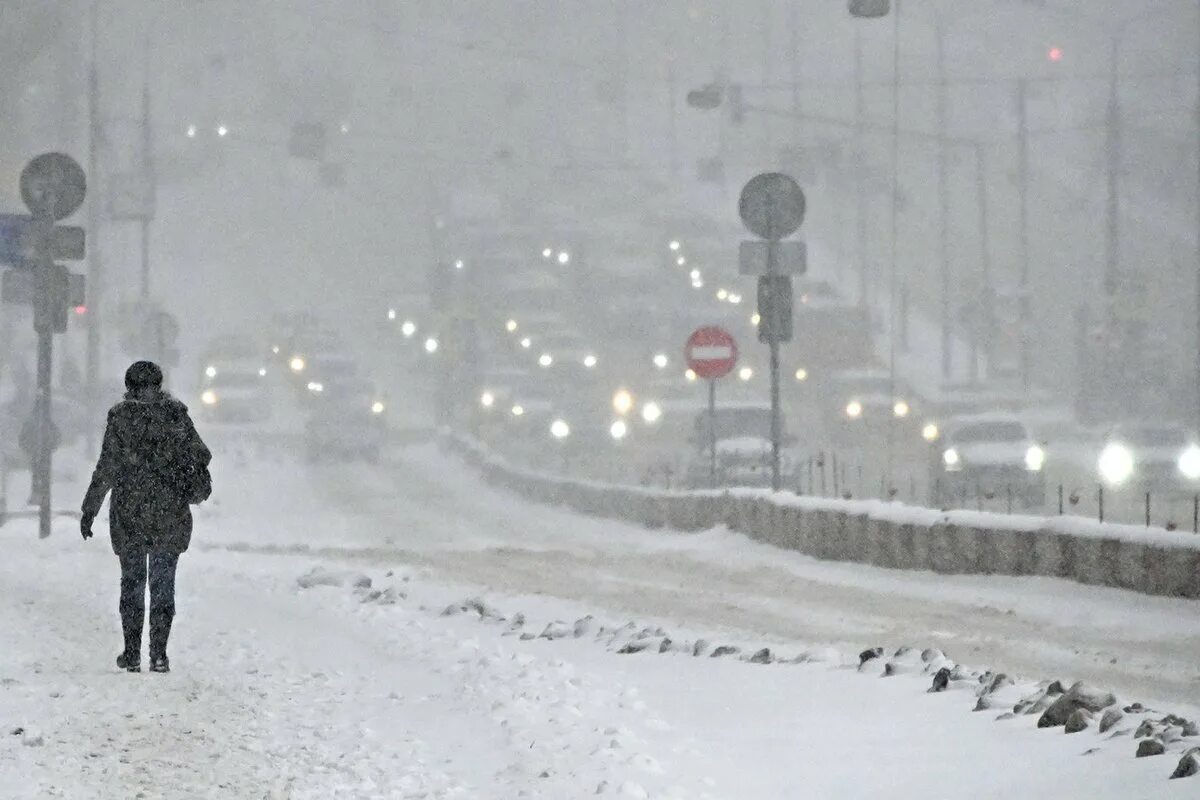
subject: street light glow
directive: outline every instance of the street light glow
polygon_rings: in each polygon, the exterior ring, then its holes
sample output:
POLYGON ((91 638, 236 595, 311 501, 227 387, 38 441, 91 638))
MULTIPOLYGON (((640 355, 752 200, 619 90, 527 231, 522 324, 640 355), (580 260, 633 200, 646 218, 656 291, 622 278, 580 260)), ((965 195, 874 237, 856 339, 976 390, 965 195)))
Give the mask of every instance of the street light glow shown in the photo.
POLYGON ((802 382, 808 379, 808 375, 807 370, 803 368, 800 368, 795 371, 795 378, 798 382, 802 382))
POLYGON ((290 361, 289 365, 292 371, 298 373, 303 372, 306 365, 305 360, 299 356, 294 356, 290 361))
POLYGON ((557 260, 559 264, 564 265, 568 264, 570 260, 570 254, 566 251, 562 251, 558 253, 557 260))
POLYGON ((516 320, 510 319, 506 323, 505 327, 508 332, 514 332, 518 329, 518 324, 516 320))
POLYGON ((716 293, 716 298, 720 301, 725 301, 729 296, 729 292, 723 288, 719 288, 716 293))
POLYGON ((680 242, 677 240, 673 240, 669 242, 669 249, 672 251, 678 251, 680 248, 680 242))
POLYGON ((555 419, 550 426, 550 432, 552 436, 561 441, 570 435, 570 427, 563 419, 555 419))
POLYGON ((426 339, 424 346, 427 353, 432 354, 438 350, 439 344, 436 338, 431 337, 426 339))
POLYGON ((583 360, 583 364, 585 367, 590 369, 595 367, 597 363, 597 357, 589 353, 583 360))
POLYGON ((669 361, 668 357, 662 353, 658 353, 653 358, 654 365, 659 369, 664 369, 668 365, 669 361))
POLYGON ((676 264, 679 266, 684 266, 687 262, 685 257, 679 256, 676 260, 676 264))
POLYGON ((205 370, 205 374, 209 379, 216 377, 217 373, 217 368, 213 365, 208 365, 205 370))
POLYGON ((610 436, 617 441, 624 439, 628 431, 628 425, 622 420, 615 420, 610 427, 610 436))
POLYGON ((406 338, 411 338, 416 332, 417 328, 415 323, 411 321, 406 321, 402 324, 401 329, 402 335, 406 338))
POLYGON ((643 405, 642 412, 642 417, 645 423, 652 425, 658 422, 662 416, 662 411, 661 407, 658 403, 651 401, 643 405))
POLYGON ((692 281, 697 281, 701 279, 701 273, 699 269, 692 269, 689 274, 692 281))
POLYGON ((393 308, 388 310, 387 315, 388 320, 393 321, 397 318, 397 311, 393 308))
POLYGON ((547 247, 542 250, 542 256, 547 259, 551 258, 553 254, 552 248, 547 247))
POLYGON ((197 126, 193 124, 188 126, 186 130, 186 134, 188 138, 195 138, 197 134, 197 126))
POLYGON ((550 367, 553 363, 553 358, 550 353, 544 353, 539 357, 538 362, 541 367, 546 368, 550 367))
POLYGON ((462 270, 464 267, 464 261, 460 259, 455 261, 454 266, 456 270, 462 270))
POLYGON ((482 407, 489 409, 493 407, 495 402, 495 397, 493 393, 489 391, 484 391, 481 396, 480 401, 482 407))
POLYGON ((743 381, 749 381, 753 376, 753 369, 747 366, 740 369, 738 375, 739 379, 743 381))
POLYGON ((219 137, 225 137, 229 130, 226 125, 219 125, 217 128, 217 133, 219 137))
POLYGON ((691 382, 695 382, 697 379, 697 375, 694 370, 688 368, 685 373, 685 377, 686 381, 691 382))
POLYGON ((530 337, 525 337, 520 340, 520 346, 524 349, 530 349, 532 342, 530 337))
POLYGON ((520 404, 512 406, 511 413, 514 417, 519 417, 524 415, 525 411, 523 407, 520 404))

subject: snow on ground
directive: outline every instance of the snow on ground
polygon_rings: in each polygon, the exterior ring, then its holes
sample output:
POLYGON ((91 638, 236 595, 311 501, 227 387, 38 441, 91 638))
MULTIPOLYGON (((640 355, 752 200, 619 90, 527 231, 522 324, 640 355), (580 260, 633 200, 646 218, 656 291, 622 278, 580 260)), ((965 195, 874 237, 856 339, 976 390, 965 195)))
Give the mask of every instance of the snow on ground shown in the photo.
MULTIPOLYGON (((847 664, 854 642, 934 644, 978 667, 992 666, 961 631, 1031 644, 1033 627, 1060 629, 1094 628, 1081 642, 1136 634, 1121 653, 1196 634, 1183 619, 1193 606, 1055 582, 969 581, 811 562, 717 531, 696 535, 650 532, 529 506, 482 486, 454 462, 424 447, 392 466, 297 469, 287 457, 227 443, 219 448, 215 475, 220 501, 201 508, 192 551, 181 561, 172 675, 122 674, 113 665, 120 637, 116 612, 117 566, 101 525, 93 542, 82 543, 73 520, 58 520, 53 538, 38 543, 32 521, 0 527, 0 792, 5 798, 376 797, 566 798, 583 796, 713 798, 1035 796, 1067 787, 1069 795, 1108 798, 1194 796, 1193 780, 1167 781, 1179 754, 1134 760, 1131 734, 1115 738, 1036 729, 1033 715, 997 722, 995 712, 970 714, 976 697, 964 688, 929 695, 930 676, 919 671, 885 680, 847 664), (763 646, 786 658, 824 641, 844 643, 841 652, 818 648, 819 663, 765 665, 679 653, 618 655, 615 651, 639 629, 660 625, 677 641, 763 646), (475 595, 485 597, 487 618, 470 611, 443 616, 443 609, 475 595), (573 628, 564 638, 537 638, 556 619, 573 628), (595 615, 584 636, 573 637, 574 620, 595 615)), ((1195 684, 1192 673, 1170 664, 1142 680, 1173 695, 1195 684)), ((1059 655, 1030 658, 1081 665, 1070 674, 1021 673, 1033 677, 1080 678, 1090 660, 1066 640, 1059 655)))

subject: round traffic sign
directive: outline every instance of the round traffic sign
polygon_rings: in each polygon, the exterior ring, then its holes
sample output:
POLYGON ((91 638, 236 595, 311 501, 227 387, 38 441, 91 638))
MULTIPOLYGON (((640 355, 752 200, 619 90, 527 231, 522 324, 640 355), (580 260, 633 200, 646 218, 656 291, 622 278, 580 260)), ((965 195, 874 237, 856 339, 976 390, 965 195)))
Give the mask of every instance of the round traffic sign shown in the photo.
POLYGON ((740 195, 738 208, 742 221, 751 232, 764 239, 777 240, 793 234, 800 226, 806 211, 806 199, 800 186, 788 175, 776 172, 759 174, 746 183, 740 195))
POLYGON ((86 177, 84 171, 74 159, 62 153, 46 153, 33 158, 21 172, 19 186, 22 200, 34 216, 47 216, 57 221, 68 217, 82 205, 86 192, 86 177))
POLYGON ((685 358, 689 368, 701 379, 713 380, 723 377, 731 372, 736 365, 738 353, 736 342, 725 329, 715 326, 706 326, 698 329, 691 334, 685 346, 685 358))

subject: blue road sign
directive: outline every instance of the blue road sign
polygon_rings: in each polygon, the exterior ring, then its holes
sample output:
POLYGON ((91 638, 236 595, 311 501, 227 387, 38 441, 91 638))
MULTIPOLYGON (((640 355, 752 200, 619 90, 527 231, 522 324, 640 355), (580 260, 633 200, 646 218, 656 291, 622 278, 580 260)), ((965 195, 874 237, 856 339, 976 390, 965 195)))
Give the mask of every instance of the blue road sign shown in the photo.
MULTIPOLYGON (((27 215, 0 214, 0 264, 23 266, 29 261, 33 259, 38 241, 36 236, 32 217, 27 215)), ((55 260, 78 260, 83 258, 85 253, 85 241, 84 230, 78 227, 57 225, 51 229, 47 242, 50 252, 50 257, 55 260)))
POLYGON ((26 260, 31 254, 28 249, 27 238, 32 225, 32 217, 27 215, 7 214, 0 214, 0 263, 7 264, 19 264, 26 260))

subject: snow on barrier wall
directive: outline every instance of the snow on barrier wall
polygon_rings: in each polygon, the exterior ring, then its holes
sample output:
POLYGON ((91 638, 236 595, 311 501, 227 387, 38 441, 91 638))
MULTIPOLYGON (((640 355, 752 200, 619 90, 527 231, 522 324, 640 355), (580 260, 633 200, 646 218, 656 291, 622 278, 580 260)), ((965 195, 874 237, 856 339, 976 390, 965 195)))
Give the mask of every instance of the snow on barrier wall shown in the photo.
POLYGON ((669 491, 568 479, 516 468, 471 441, 448 439, 450 446, 478 468, 488 482, 510 489, 530 500, 652 527, 666 527, 686 531, 724 525, 763 543, 828 560, 850 561, 897 569, 930 570, 941 573, 1047 576, 1165 596, 1200 598, 1200 535, 1160 529, 1105 523, 1074 517, 1039 517, 968 511, 940 511, 880 501, 846 501, 750 489, 715 491, 669 491))

